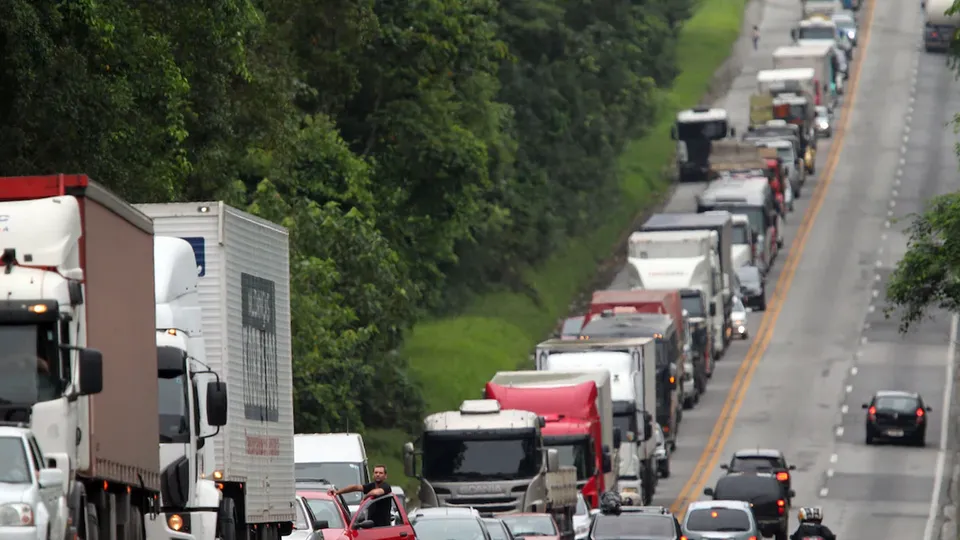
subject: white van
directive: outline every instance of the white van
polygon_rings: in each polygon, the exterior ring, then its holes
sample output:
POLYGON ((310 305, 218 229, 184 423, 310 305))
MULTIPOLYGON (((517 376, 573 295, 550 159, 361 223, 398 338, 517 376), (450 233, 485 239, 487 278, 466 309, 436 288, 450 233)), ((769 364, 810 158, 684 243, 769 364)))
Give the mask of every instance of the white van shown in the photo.
MULTIPOLYGON (((295 478, 297 482, 321 482, 333 484, 339 489, 354 484, 364 484, 372 481, 369 471, 367 456, 361 435, 354 433, 329 433, 325 434, 297 434, 294 439, 295 467, 295 478)), ((358 509, 363 496, 359 491, 342 495, 352 513, 358 509)))

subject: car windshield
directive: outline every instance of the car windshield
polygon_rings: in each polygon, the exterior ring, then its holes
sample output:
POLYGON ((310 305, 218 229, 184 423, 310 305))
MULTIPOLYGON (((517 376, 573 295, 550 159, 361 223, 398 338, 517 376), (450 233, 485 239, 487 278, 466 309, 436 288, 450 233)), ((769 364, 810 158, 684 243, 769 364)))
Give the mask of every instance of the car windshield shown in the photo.
POLYGON ((918 408, 919 406, 918 400, 912 397, 896 396, 887 396, 885 397, 879 397, 876 401, 875 405, 877 409, 885 410, 908 411, 912 411, 918 408))
POLYGON ((780 468, 779 460, 777 458, 758 456, 749 456, 747 457, 736 457, 732 460, 731 469, 737 471, 768 471, 772 469, 780 468))
POLYGON ((809 27, 801 28, 800 31, 799 39, 804 40, 832 40, 836 39, 835 28, 827 26, 825 27, 809 27))
POLYGON ((611 516, 601 515, 597 516, 591 537, 596 540, 619 540, 625 538, 644 538, 648 537, 669 538, 675 538, 677 532, 673 518, 661 515, 637 513, 624 513, 618 516, 611 516))
POLYGON ((339 529, 346 527, 336 503, 332 500, 328 499, 306 498, 307 503, 313 513, 318 521, 326 521, 328 524, 328 528, 339 529))
POLYGON ((497 519, 488 519, 490 518, 482 520, 492 540, 510 540, 501 521, 497 519))
POLYGON ((738 244, 743 245, 749 244, 748 228, 750 224, 746 223, 733 224, 731 242, 736 245, 738 244))
POLYGON ((745 285, 756 286, 760 285, 760 278, 759 269, 751 266, 743 267, 737 270, 737 275, 741 285, 745 285))
POLYGON ((553 518, 546 514, 533 516, 531 515, 507 516, 500 517, 507 524, 513 535, 518 537, 541 536, 559 536, 553 518))
MULTIPOLYGON (((338 487, 343 487, 363 483, 363 478, 361 472, 361 464, 333 462, 324 463, 295 463, 295 479, 299 482, 306 482, 324 480, 338 487)), ((359 504, 363 497, 362 493, 358 492, 343 494, 344 501, 349 505, 359 504)))
POLYGON ((415 532, 416 537, 425 539, 448 540, 484 540, 483 530, 480 523, 476 517, 465 516, 461 517, 452 517, 419 519, 412 524, 415 532))
POLYGON ((686 529, 691 531, 706 532, 734 532, 749 531, 751 527, 749 515, 743 510, 724 508, 713 508, 709 509, 695 509, 687 515, 686 529))
POLYGON ((7 437, 0 437, 0 483, 19 484, 30 484, 32 480, 29 463, 26 452, 24 443, 21 437, 5 436, 7 437))

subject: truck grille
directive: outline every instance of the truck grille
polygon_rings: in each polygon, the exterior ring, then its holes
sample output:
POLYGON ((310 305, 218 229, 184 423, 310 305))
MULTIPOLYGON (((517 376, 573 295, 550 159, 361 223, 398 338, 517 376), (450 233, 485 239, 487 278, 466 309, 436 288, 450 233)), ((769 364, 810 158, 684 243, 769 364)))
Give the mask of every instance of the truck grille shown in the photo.
POLYGON ((522 511, 523 496, 528 486, 515 486, 508 495, 484 495, 472 496, 452 495, 449 489, 434 487, 441 506, 471 507, 484 514, 506 513, 522 511))

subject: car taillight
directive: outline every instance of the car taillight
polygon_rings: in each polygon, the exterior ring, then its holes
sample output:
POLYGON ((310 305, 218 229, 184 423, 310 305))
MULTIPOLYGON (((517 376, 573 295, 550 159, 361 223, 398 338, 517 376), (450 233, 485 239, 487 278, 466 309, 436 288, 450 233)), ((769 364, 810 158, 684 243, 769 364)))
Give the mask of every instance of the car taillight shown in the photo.
POLYGON ((747 540, 757 540, 757 537, 756 536, 752 536, 747 540))
POLYGON ((916 420, 918 424, 922 422, 925 414, 925 412, 922 408, 918 408, 916 412, 916 420))
POLYGON ((685 536, 681 536, 679 540, 687 540, 689 539, 685 536))
POLYGON ((783 482, 787 481, 790 478, 788 473, 786 472, 778 472, 776 476, 777 480, 783 482))
POLYGON ((870 420, 874 420, 875 419, 876 411, 876 407, 872 406, 868 409, 868 416, 870 420))
POLYGON ((783 515, 785 511, 785 500, 781 499, 777 501, 778 511, 778 515, 783 515))

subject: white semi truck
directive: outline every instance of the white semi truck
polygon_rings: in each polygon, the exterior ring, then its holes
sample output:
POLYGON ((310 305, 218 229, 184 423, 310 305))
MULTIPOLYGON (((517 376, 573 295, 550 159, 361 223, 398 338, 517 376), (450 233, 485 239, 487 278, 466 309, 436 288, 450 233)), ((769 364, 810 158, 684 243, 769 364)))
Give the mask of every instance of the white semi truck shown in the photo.
POLYGON ((222 496, 217 513, 217 537, 244 539, 256 533, 258 540, 277 540, 291 531, 296 514, 293 505, 295 494, 293 433, 292 366, 288 232, 282 227, 217 201, 138 205, 153 221, 156 234, 184 239, 193 249, 199 301, 202 308, 202 332, 206 358, 204 362, 231 389, 228 398, 228 422, 217 435, 203 441, 213 447, 213 459, 199 464, 201 479, 213 478, 222 496))
POLYGON ((193 249, 188 242, 180 238, 156 236, 154 240, 154 270, 155 278, 160 467, 165 473, 187 482, 164 483, 161 498, 164 519, 148 520, 146 530, 147 540, 216 540, 218 513, 222 499, 211 469, 204 470, 204 464, 215 464, 214 443, 206 444, 209 439, 219 434, 219 428, 226 424, 228 404, 226 385, 206 363, 206 347, 202 331, 202 313, 199 294, 197 265, 193 249))
POLYGON ((656 466, 656 440, 653 436, 653 423, 656 416, 657 400, 656 389, 657 367, 657 345, 653 338, 634 338, 595 339, 572 341, 554 339, 539 343, 535 355, 536 368, 541 371, 560 370, 606 369, 610 372, 614 426, 621 431, 627 450, 636 443, 634 450, 640 463, 643 504, 649 504, 655 494, 658 478, 656 466))
POLYGON ((719 357, 726 348, 724 333, 730 324, 724 309, 723 274, 719 256, 719 236, 715 230, 680 230, 676 231, 645 231, 632 233, 628 243, 628 264, 635 268, 644 289, 669 290, 673 289, 698 291, 702 297, 702 305, 715 307, 706 313, 690 314, 696 317, 704 317, 710 321, 709 328, 715 357, 719 357))
MULTIPOLYGON (((63 497, 69 502, 70 530, 53 532, 56 537, 110 540, 142 540, 145 520, 156 515, 161 482, 157 446, 157 383, 153 366, 157 356, 154 335, 153 227, 150 219, 84 175, 55 175, 51 176, 0 178, 0 334, 2 366, 0 374, 0 421, 29 423, 48 461, 64 472, 63 497)), ((8 507, 16 519, 31 519, 27 507, 8 507)))

